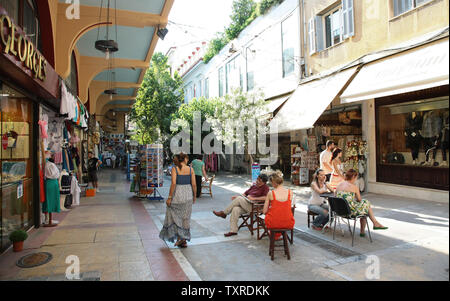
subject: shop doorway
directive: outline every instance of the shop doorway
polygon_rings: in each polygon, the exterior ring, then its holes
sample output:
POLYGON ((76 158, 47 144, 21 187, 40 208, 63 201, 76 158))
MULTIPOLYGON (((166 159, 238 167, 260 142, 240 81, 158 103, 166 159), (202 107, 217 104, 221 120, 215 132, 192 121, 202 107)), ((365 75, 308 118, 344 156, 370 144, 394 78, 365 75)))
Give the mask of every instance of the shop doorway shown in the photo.
POLYGON ((4 251, 10 244, 9 235, 12 231, 20 229, 27 230, 33 225, 33 183, 32 179, 33 169, 32 155, 33 107, 32 102, 26 97, 14 89, 4 84, 0 86, 0 122, 1 137, 0 158, 1 162, 0 167, 1 172, 0 183, 0 251, 4 251))

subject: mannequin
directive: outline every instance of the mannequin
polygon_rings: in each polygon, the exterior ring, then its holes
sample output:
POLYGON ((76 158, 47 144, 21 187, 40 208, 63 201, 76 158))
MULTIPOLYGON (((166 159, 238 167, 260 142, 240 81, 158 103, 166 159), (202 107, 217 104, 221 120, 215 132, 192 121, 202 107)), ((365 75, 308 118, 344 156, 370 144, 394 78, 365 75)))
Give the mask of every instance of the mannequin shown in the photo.
POLYGON ((435 159, 437 150, 440 146, 440 137, 442 129, 442 120, 437 111, 433 110, 428 112, 424 115, 423 122, 422 131, 421 129, 421 134, 424 139, 424 146, 426 153, 426 161, 421 163, 421 165, 431 165, 436 166, 435 159), (430 153, 433 152, 433 156, 430 161, 430 153))
POLYGON ((419 150, 422 143, 423 138, 419 133, 422 127, 422 121, 423 119, 421 114, 415 112, 411 112, 406 119, 406 124, 404 134, 406 138, 406 148, 411 149, 412 158, 413 160, 413 164, 416 166, 419 153, 419 150))
POLYGON ((66 197, 66 196, 71 194, 70 191, 70 178, 71 178, 67 171, 65 169, 61 172, 59 180, 60 194, 60 205, 61 211, 70 211, 70 210, 65 208, 64 205, 66 197), (68 185, 66 184, 69 183, 68 185))
MULTIPOLYGON (((59 185, 58 180, 60 176, 60 173, 57 167, 54 163, 54 159, 52 155, 52 157, 48 159, 45 165, 45 183, 46 199, 43 204, 42 209, 44 213, 48 213, 49 218, 47 224, 44 224, 44 227, 53 227, 57 225, 52 220, 52 213, 56 212, 59 213, 60 211, 60 200, 59 185)), ((49 151, 45 155, 50 155, 49 151)))
POLYGON ((80 203, 80 196, 81 190, 79 186, 77 178, 74 176, 72 176, 71 184, 71 188, 70 192, 71 192, 73 199, 73 206, 78 206, 80 203))

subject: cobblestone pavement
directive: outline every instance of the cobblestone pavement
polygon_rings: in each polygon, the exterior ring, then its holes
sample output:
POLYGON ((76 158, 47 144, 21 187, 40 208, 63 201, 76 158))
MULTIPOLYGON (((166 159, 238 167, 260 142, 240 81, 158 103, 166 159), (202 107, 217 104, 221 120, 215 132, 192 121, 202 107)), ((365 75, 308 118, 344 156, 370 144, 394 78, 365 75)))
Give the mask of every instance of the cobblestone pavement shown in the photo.
MULTIPOLYGON (((212 215, 212 210, 222 210, 227 206, 232 195, 243 192, 250 184, 249 177, 224 173, 218 174, 213 187, 213 198, 203 195, 193 207, 191 230, 192 238, 187 249, 178 249, 171 244, 161 241, 158 237, 165 215, 165 202, 136 198, 129 190, 129 183, 122 171, 105 169, 100 174, 100 191, 94 198, 81 198, 81 205, 68 212, 55 214, 60 223, 56 228, 41 228, 32 230, 23 252, 15 253, 9 250, 0 256, 0 280, 66 280, 65 273, 71 263, 66 263, 68 255, 76 255, 80 262, 80 280, 253 280, 423 280, 449 280, 448 255, 449 223, 448 204, 434 203, 429 201, 370 194, 363 196, 371 201, 377 218, 390 229, 386 231, 373 231, 373 244, 367 238, 355 237, 355 246, 351 248, 351 238, 347 227, 342 227, 343 233, 339 230, 334 241, 330 231, 323 233, 308 229, 306 221, 306 206, 310 191, 308 187, 293 187, 296 201, 294 244, 290 246, 291 260, 287 260, 282 251, 276 252, 274 262, 268 255, 268 238, 258 240, 243 227, 237 236, 226 238, 222 234, 229 231, 229 218, 222 219, 212 215), (54 256, 50 262, 40 267, 25 269, 17 267, 14 263, 23 256, 40 251, 50 252, 54 256)), ((166 177, 165 185, 158 190, 165 198, 168 194, 170 183, 166 177)))

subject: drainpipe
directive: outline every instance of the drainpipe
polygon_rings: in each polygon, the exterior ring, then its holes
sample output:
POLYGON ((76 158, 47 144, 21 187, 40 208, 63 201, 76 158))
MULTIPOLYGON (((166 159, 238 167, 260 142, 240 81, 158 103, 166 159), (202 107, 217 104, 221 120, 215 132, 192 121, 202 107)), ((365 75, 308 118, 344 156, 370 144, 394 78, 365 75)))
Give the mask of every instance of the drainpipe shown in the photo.
POLYGON ((308 77, 308 73, 307 58, 307 48, 306 29, 306 22, 305 17, 306 19, 305 9, 304 0, 300 0, 301 2, 301 10, 303 30, 303 35, 302 33, 303 39, 303 44, 301 48, 301 54, 302 52, 305 68, 305 77, 308 77))

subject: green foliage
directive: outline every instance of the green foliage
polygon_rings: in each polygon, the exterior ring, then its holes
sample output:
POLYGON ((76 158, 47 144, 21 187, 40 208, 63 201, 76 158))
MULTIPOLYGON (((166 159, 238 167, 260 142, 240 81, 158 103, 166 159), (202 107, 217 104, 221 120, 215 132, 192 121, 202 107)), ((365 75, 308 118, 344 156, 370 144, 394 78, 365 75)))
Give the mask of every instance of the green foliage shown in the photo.
POLYGON ((209 42, 208 48, 203 58, 203 60, 205 64, 207 63, 217 54, 226 46, 229 41, 225 35, 224 33, 218 33, 214 39, 209 42))
POLYGON ((252 18, 257 18, 255 13, 256 9, 256 3, 252 0, 234 0, 233 2, 231 18, 231 23, 225 31, 227 38, 231 40, 235 39, 245 27, 249 24, 248 20, 252 18))
POLYGON ((258 17, 264 14, 273 6, 281 3, 285 0, 263 0, 259 3, 255 3, 254 0, 234 0, 231 17, 231 23, 228 28, 225 29, 225 33, 217 33, 217 37, 210 41, 206 52, 203 59, 204 63, 206 64, 227 45, 228 42, 238 37, 241 32, 258 17))
POLYGON ((136 135, 131 137, 142 144, 149 144, 159 141, 161 143, 164 137, 170 135, 170 116, 177 111, 177 109, 184 99, 184 93, 182 87, 182 80, 176 73, 174 78, 171 78, 170 69, 167 63, 167 57, 160 53, 154 53, 150 67, 147 71, 130 114, 130 118, 136 123, 136 135))
MULTIPOLYGON (((176 113, 172 115, 172 120, 178 119, 182 120, 188 123, 190 127, 190 140, 193 141, 193 133, 194 113, 199 112, 201 119, 201 124, 210 117, 214 116, 215 111, 218 104, 218 99, 207 99, 203 97, 192 99, 189 103, 181 105, 176 113)), ((201 131, 201 142, 204 138, 211 132, 201 131)), ((175 135, 181 131, 180 127, 175 131, 171 133, 175 135)), ((192 149, 192 142, 191 147, 192 149)))
POLYGON ((28 237, 28 233, 23 230, 14 230, 9 236, 10 241, 13 242, 18 242, 25 241, 28 237))
POLYGON ((258 8, 258 14, 260 15, 264 15, 272 6, 280 4, 285 0, 263 0, 259 3, 258 8))

